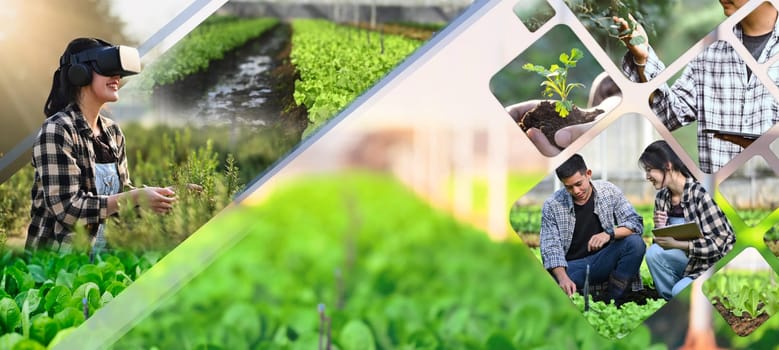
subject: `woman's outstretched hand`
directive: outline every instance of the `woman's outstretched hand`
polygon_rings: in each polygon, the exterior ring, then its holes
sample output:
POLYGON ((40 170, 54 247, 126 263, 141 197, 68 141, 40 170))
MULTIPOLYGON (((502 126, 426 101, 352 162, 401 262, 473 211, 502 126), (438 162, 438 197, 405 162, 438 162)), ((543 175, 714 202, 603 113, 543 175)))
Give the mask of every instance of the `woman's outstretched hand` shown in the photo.
POLYGON ((176 194, 171 188, 165 187, 143 187, 131 191, 132 193, 134 203, 143 208, 148 208, 156 213, 163 214, 169 213, 173 208, 174 203, 177 201, 176 194))

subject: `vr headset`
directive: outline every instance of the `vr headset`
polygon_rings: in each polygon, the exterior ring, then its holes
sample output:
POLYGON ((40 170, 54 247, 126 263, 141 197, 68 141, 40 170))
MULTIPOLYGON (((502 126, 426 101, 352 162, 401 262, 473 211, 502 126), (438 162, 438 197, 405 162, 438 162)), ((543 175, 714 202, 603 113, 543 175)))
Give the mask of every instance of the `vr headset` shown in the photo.
POLYGON ((75 86, 84 86, 90 84, 92 79, 92 70, 103 76, 113 76, 117 75, 123 77, 140 73, 141 69, 140 56, 136 48, 125 46, 112 46, 104 41, 100 42, 109 45, 86 50, 70 56, 67 62, 66 57, 62 57, 60 64, 62 68, 68 66, 66 71, 68 80, 75 86))

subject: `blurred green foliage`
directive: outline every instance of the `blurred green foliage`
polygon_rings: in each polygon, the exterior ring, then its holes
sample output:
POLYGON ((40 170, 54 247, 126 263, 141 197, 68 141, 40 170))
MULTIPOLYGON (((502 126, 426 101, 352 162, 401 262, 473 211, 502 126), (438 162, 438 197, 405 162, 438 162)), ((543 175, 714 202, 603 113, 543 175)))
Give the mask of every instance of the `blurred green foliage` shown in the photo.
MULTIPOLYGON (((651 346, 649 332, 643 325, 622 340, 610 341, 591 330, 573 303, 564 296, 525 245, 490 241, 485 233, 454 221, 449 215, 435 211, 401 184, 384 176, 349 172, 285 182, 261 205, 232 218, 254 223, 245 238, 157 308, 112 346, 117 349, 157 348, 210 349, 264 348, 313 349, 320 340, 321 315, 317 310, 321 303, 332 323, 330 332, 335 349, 423 348, 428 349, 605 349, 647 349, 651 346)), ((221 225, 212 220, 198 237, 218 234, 221 225)))

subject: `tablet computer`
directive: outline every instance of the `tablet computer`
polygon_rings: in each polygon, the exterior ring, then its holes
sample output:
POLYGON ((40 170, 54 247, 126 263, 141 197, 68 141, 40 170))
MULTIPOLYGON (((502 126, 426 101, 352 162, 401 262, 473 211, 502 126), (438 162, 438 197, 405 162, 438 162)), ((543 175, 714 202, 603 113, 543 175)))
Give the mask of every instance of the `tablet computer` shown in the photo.
POLYGON ((684 241, 693 239, 702 238, 703 236, 696 222, 689 222, 681 224, 664 226, 665 227, 653 229, 653 234, 656 236, 667 237, 671 237, 677 240, 684 240, 684 241))
POLYGON ((761 135, 757 134, 745 133, 736 132, 732 131, 719 130, 709 129, 705 129, 701 132, 706 133, 712 133, 716 136, 717 134, 731 136, 736 136, 741 137, 745 139, 753 141, 759 138, 761 135))

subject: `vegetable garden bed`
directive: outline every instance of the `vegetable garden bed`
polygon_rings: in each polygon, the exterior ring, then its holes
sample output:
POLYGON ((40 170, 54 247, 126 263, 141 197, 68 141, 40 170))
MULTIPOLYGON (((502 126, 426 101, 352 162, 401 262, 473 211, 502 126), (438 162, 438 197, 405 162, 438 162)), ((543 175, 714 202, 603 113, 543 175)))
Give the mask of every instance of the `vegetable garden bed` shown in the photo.
POLYGON ((779 288, 777 284, 775 271, 769 270, 756 271, 736 270, 723 270, 716 273, 703 284, 703 292, 737 335, 745 336, 751 333, 779 311, 779 288))
POLYGON ((295 84, 294 98, 297 104, 306 106, 311 124, 303 135, 307 135, 338 113, 343 108, 375 83, 423 43, 396 35, 380 35, 371 31, 356 29, 322 20, 300 19, 292 22, 293 27, 291 60, 300 74, 299 79, 295 84))
POLYGON ((0 288, 0 349, 41 349, 65 336, 97 310, 110 301, 158 260, 159 254, 148 253, 140 255, 124 252, 105 253, 98 257, 97 261, 91 262, 86 254, 75 253, 62 256, 44 251, 17 256, 7 250, 0 259, 0 263, 3 267, 0 288))
POLYGON ((397 183, 384 177, 342 174, 325 177, 309 177, 282 187, 260 207, 245 209, 244 219, 251 222, 264 218, 242 240, 113 345, 116 349, 160 348, 211 349, 266 348, 314 349, 330 340, 335 350, 408 348, 447 349, 479 348, 502 349, 558 348, 601 349, 616 345, 625 349, 650 349, 647 327, 641 326, 625 338, 613 342, 589 330, 575 308, 551 281, 543 279, 545 273, 523 244, 490 242, 485 233, 453 221, 448 215, 436 212, 397 183), (517 295, 516 290, 533 289, 533 297, 517 295), (326 328, 323 320, 330 319, 326 328))

